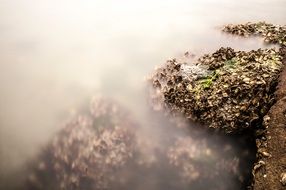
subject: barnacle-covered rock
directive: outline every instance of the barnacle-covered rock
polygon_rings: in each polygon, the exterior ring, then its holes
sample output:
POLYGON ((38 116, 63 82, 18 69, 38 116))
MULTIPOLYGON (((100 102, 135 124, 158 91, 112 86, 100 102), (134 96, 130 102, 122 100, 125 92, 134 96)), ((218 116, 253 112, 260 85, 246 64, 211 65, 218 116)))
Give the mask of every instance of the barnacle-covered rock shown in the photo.
POLYGON ((212 128, 223 130, 227 133, 239 132, 250 127, 255 127, 258 122, 271 106, 274 100, 273 91, 277 83, 277 79, 282 67, 281 58, 278 51, 274 49, 259 49, 248 52, 242 51, 235 51, 230 48, 221 48, 212 54, 204 55, 196 61, 189 63, 177 61, 176 59, 170 60, 163 66, 157 70, 150 80, 153 88, 151 90, 151 97, 153 104, 156 109, 160 109, 167 108, 171 113, 182 114, 186 117, 191 119, 208 125, 212 128))
POLYGON ((270 43, 278 44, 284 46, 286 46, 286 26, 275 25, 263 22, 259 22, 257 23, 253 23, 239 24, 233 25, 235 24, 231 24, 224 26, 223 31, 229 33, 236 35, 244 36, 257 35, 261 36, 264 38, 265 42, 270 43))
POLYGON ((83 116, 79 116, 73 121, 66 124, 60 132, 56 135, 37 161, 38 164, 33 163, 34 171, 30 174, 28 182, 28 189, 70 189, 68 190, 77 189, 109 189, 110 184, 115 178, 115 174, 120 168, 124 167, 133 156, 134 146, 134 130, 133 132, 134 123, 129 118, 128 114, 117 105, 104 99, 100 98, 93 101, 89 113, 83 116))

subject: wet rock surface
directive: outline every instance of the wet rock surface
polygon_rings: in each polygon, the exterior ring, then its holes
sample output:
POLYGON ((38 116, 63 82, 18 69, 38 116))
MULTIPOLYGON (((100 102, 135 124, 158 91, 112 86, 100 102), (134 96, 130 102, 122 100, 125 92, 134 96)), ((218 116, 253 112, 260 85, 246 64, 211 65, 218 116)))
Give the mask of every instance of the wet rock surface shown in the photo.
POLYGON ((270 43, 278 44, 282 46, 286 46, 286 28, 285 26, 275 25, 264 22, 260 22, 256 23, 236 24, 231 24, 224 26, 223 31, 232 34, 247 37, 251 35, 256 35, 261 36, 263 37, 265 42, 270 43))
POLYGON ((174 59, 169 61, 162 67, 157 70, 150 80, 154 89, 151 90, 151 96, 155 109, 167 109, 173 114, 182 114, 193 121, 197 121, 215 129, 229 133, 235 133, 240 132, 248 128, 255 128, 258 123, 261 122, 261 118, 265 115, 274 101, 273 92, 277 84, 277 80, 282 67, 282 58, 275 49, 268 49, 264 50, 260 49, 248 52, 242 51, 235 51, 231 48, 221 48, 212 54, 208 54, 201 57, 197 60, 189 63, 178 61, 174 59))

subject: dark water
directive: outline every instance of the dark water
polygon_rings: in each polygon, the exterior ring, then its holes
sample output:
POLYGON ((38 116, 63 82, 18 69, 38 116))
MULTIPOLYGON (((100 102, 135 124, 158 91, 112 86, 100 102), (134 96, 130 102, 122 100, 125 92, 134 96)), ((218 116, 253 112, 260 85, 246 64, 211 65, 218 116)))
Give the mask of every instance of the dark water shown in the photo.
POLYGON ((132 110, 142 123, 148 123, 148 118, 144 101, 144 86, 143 77, 151 73, 155 65, 160 65, 168 58, 182 55, 186 50, 196 53, 211 52, 222 46, 230 46, 236 49, 250 50, 263 46, 262 41, 255 39, 242 40, 220 33, 220 27, 227 23, 237 23, 251 21, 265 21, 277 24, 286 24, 286 0, 255 0, 251 1, 245 0, 238 1, 222 0, 168 0, 164 1, 154 0, 136 1, 126 0, 121 1, 111 0, 102 1, 98 0, 0 0, 0 152, 0 187, 8 179, 15 178, 18 171, 26 161, 33 157, 46 142, 57 130, 59 125, 71 116, 77 113, 83 103, 88 101, 92 95, 100 93, 112 96, 132 110))

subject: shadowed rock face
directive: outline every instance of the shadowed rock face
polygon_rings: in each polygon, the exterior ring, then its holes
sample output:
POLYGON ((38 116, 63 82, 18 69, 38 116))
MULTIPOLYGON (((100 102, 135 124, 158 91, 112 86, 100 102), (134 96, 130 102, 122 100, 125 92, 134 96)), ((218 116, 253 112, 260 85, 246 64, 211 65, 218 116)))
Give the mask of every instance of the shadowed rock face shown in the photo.
MULTIPOLYGON (((286 188, 285 180, 286 164, 286 114, 285 116, 286 110, 286 70, 284 66, 284 69, 280 76, 278 87, 276 93, 277 97, 277 101, 271 108, 265 117, 263 125, 264 129, 261 135, 258 136, 257 143, 258 150, 257 157, 258 161, 255 165, 253 172, 254 178, 254 190, 274 189, 281 190, 286 188)), ((281 54, 284 56, 283 63, 285 65, 286 63, 285 48, 281 50, 281 54)))

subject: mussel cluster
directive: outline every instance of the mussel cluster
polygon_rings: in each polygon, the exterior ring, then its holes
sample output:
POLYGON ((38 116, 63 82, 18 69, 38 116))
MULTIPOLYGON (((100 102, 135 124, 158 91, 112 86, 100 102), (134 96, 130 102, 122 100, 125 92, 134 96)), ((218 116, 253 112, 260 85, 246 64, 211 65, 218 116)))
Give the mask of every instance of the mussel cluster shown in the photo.
POLYGON ((273 49, 260 49, 247 52, 243 51, 235 51, 231 48, 221 48, 212 54, 208 54, 201 57, 196 61, 190 63, 180 62, 175 59, 167 61, 165 65, 158 69, 150 79, 153 88, 151 90, 151 99, 156 109, 166 108, 173 114, 181 114, 190 119, 207 125, 211 128, 218 129, 227 133, 233 133, 240 132, 246 128, 255 127, 256 125, 267 112, 274 100, 273 92, 277 84, 278 77, 282 67, 282 58, 277 50, 273 49))
POLYGON ((134 135, 133 131, 134 123, 129 120, 129 116, 117 105, 100 98, 94 100, 88 114, 82 116, 78 116, 75 120, 65 125, 63 129, 56 135, 36 162, 37 164, 33 163, 33 171, 29 177, 27 189, 70 189, 109 189, 110 184, 114 178, 116 171, 125 166, 132 157, 134 149, 134 135))
POLYGON ((236 35, 245 36, 254 35, 258 35, 262 36, 267 43, 273 43, 278 44, 284 46, 286 46, 286 26, 275 25, 263 22, 259 22, 257 23, 253 23, 239 24, 235 25, 231 24, 224 26, 223 31, 229 33, 236 35))

